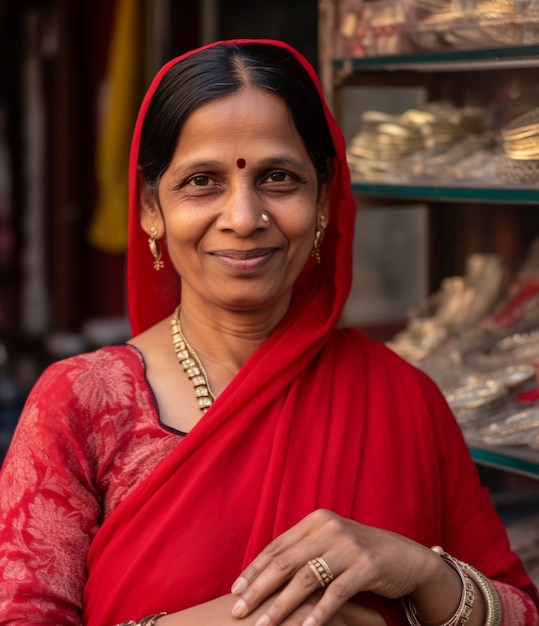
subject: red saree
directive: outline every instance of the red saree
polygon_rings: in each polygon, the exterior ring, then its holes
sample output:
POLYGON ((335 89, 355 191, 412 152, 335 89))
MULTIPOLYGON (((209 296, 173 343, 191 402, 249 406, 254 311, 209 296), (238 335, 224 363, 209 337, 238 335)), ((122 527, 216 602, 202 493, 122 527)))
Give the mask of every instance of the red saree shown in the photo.
MULTIPOLYGON (((459 429, 437 389, 425 377, 388 350, 354 332, 334 330, 350 288, 355 210, 341 133, 328 110, 327 116, 336 148, 330 217, 319 266, 310 261, 297 283, 292 307, 280 326, 258 350, 194 429, 112 513, 98 532, 89 550, 84 619, 88 626, 104 626, 162 611, 173 612, 225 594, 243 567, 275 536, 316 508, 328 508, 350 518, 398 532, 428 545, 439 543, 457 557, 471 563, 487 575, 523 588, 530 584, 517 558, 510 552, 504 530, 480 485, 459 429)), ((151 97, 163 73, 174 61, 168 64, 155 79, 142 106, 134 135, 130 168, 131 181, 128 273, 130 312, 135 335, 172 312, 180 297, 172 275, 153 271, 147 251, 147 237, 139 226, 135 175, 141 125, 151 97)), ((406 624, 398 603, 367 597, 391 624, 406 624)), ((292 52, 307 68, 318 85, 314 72, 296 52, 292 52)))

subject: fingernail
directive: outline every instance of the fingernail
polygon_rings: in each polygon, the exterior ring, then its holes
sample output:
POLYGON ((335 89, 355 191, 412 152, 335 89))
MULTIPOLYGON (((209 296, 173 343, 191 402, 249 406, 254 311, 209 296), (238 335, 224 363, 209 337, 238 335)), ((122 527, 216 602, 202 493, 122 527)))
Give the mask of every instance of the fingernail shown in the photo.
POLYGON ((316 621, 314 617, 310 616, 303 621, 302 626, 316 626, 316 621))
POLYGON ((242 617, 246 614, 247 610, 247 606, 244 600, 240 598, 234 605, 231 612, 234 617, 242 617))
POLYGON ((269 623, 270 625, 270 619, 267 615, 263 615, 256 621, 255 626, 268 626, 269 623))
POLYGON ((231 591, 233 594, 237 594, 241 593, 246 589, 247 585, 247 580, 243 577, 239 577, 234 583, 232 586, 231 591))

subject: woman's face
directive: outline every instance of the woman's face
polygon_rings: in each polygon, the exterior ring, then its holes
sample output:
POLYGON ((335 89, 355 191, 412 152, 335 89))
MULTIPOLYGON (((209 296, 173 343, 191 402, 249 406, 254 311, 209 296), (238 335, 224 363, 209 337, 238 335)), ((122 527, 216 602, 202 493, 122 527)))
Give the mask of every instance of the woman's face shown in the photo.
POLYGON ((160 237, 165 234, 169 255, 182 280, 182 299, 192 297, 231 309, 248 310, 276 306, 288 306, 293 284, 311 253, 316 228, 327 215, 326 185, 319 188, 315 169, 285 105, 281 99, 259 88, 247 87, 235 93, 201 105, 186 119, 170 165, 161 178, 158 190, 158 201, 151 193, 143 192, 142 225, 147 233, 152 225, 157 228, 160 237), (262 214, 269 216, 269 221, 264 221, 262 214))

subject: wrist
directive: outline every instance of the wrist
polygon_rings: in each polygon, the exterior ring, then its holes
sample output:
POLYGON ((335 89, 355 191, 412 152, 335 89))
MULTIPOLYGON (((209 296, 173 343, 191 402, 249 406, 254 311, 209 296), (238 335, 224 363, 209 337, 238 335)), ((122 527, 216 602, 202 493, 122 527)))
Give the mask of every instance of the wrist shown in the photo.
POLYGON ((432 581, 420 586, 410 595, 403 598, 403 606, 408 620, 411 626, 458 626, 480 624, 487 626, 499 626, 501 618, 499 600, 495 589, 489 579, 473 567, 454 558, 437 546, 432 548, 433 554, 437 554, 439 558, 436 570, 437 574, 433 574, 432 581), (447 617, 442 617, 442 602, 449 597, 455 598, 447 585, 453 589, 455 584, 455 575, 459 578, 460 598, 457 608, 447 617), (452 581, 447 577, 450 570, 453 570, 452 581), (439 567, 441 561, 446 569, 439 567))
POLYGON ((122 622, 115 626, 155 626, 158 619, 168 614, 165 612, 160 612, 162 613, 148 615, 137 622, 134 620, 130 620, 122 622))
POLYGON ((432 558, 432 568, 426 568, 425 582, 417 587, 415 591, 402 601, 409 621, 413 626, 452 626, 466 623, 472 611, 475 597, 475 587, 461 563, 446 553, 441 549, 435 548, 430 551, 432 558))

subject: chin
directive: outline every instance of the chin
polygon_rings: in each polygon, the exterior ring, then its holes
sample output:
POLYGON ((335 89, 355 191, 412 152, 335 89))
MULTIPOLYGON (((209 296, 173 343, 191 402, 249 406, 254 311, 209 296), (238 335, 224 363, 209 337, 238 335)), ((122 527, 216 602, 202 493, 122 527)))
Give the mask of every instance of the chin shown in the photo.
POLYGON ((258 296, 252 293, 239 295, 218 300, 222 303, 223 308, 240 312, 259 312, 264 310, 284 307, 288 308, 291 297, 291 291, 285 294, 274 295, 266 294, 258 296))

